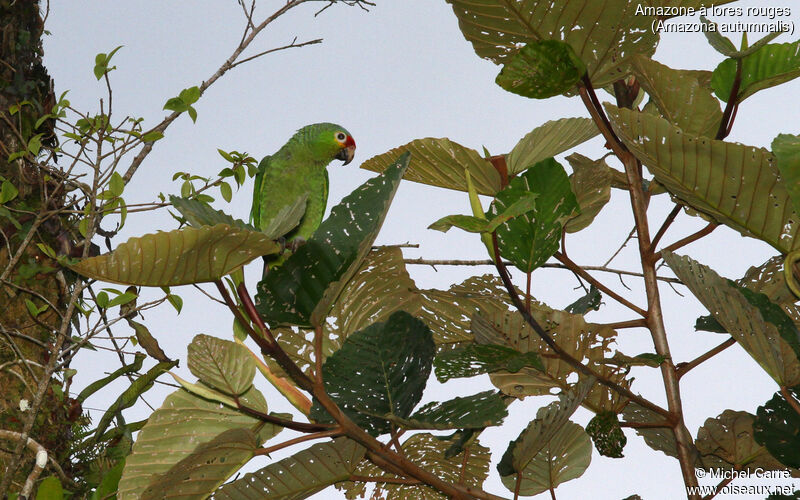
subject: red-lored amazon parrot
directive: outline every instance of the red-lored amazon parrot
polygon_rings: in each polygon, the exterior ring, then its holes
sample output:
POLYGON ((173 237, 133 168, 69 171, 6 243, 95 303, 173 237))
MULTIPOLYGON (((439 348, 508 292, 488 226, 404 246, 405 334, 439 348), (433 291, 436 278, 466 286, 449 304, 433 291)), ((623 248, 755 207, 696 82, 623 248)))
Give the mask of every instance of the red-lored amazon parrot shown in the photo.
MULTIPOLYGON (((304 214, 296 227, 283 236, 290 247, 309 238, 321 223, 326 208, 329 182, 326 168, 333 159, 343 160, 345 165, 352 161, 356 146, 352 135, 341 126, 330 123, 318 123, 300 128, 290 140, 275 153, 262 159, 256 175, 250 219, 252 224, 262 231, 270 227, 280 213, 286 211, 300 199, 307 197, 304 214)), ((282 262, 283 258, 264 260, 273 266, 282 262)))

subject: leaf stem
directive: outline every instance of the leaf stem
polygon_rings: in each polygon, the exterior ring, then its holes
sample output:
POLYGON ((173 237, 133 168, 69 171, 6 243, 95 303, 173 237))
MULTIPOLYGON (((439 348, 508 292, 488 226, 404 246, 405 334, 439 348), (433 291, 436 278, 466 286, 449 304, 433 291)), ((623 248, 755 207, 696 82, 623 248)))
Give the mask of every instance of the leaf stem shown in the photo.
POLYGON ((781 386, 780 391, 783 396, 796 413, 800 416, 800 403, 792 395, 789 391, 786 386, 781 386))

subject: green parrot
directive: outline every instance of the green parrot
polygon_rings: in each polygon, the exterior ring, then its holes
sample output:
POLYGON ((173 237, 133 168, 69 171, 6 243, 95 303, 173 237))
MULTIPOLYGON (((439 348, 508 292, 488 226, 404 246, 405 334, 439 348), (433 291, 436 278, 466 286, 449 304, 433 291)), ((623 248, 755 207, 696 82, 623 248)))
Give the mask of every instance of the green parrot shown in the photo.
MULTIPOLYGON (((345 166, 352 161, 356 147, 354 139, 344 127, 330 123, 317 123, 300 128, 290 140, 275 153, 262 159, 256 172, 250 222, 260 230, 265 230, 281 210, 291 205, 298 199, 307 196, 305 211, 298 225, 284 236, 288 247, 293 249, 311 236, 321 223, 326 208, 329 182, 326 168, 333 159, 343 160, 345 166)), ((273 267, 282 263, 285 257, 265 258, 265 273, 267 264, 273 267)))

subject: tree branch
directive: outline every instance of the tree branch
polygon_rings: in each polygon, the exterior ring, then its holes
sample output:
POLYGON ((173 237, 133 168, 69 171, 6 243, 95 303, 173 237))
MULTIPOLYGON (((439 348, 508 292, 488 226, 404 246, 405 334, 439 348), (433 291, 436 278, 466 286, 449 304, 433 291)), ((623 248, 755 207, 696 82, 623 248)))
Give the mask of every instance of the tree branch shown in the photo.
POLYGON ((692 369, 728 348, 736 343, 735 339, 731 337, 720 344, 689 362, 679 363, 676 367, 676 372, 679 379, 692 369))

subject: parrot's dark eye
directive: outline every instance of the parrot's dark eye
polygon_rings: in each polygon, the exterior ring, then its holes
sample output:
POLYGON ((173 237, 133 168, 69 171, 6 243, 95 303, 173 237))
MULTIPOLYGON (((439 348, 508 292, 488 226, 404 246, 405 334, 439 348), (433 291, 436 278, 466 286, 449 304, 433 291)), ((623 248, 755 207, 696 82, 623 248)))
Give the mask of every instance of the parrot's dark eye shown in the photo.
POLYGON ((345 134, 342 132, 338 132, 335 137, 336 137, 337 141, 341 142, 343 144, 346 139, 346 134, 345 134))

